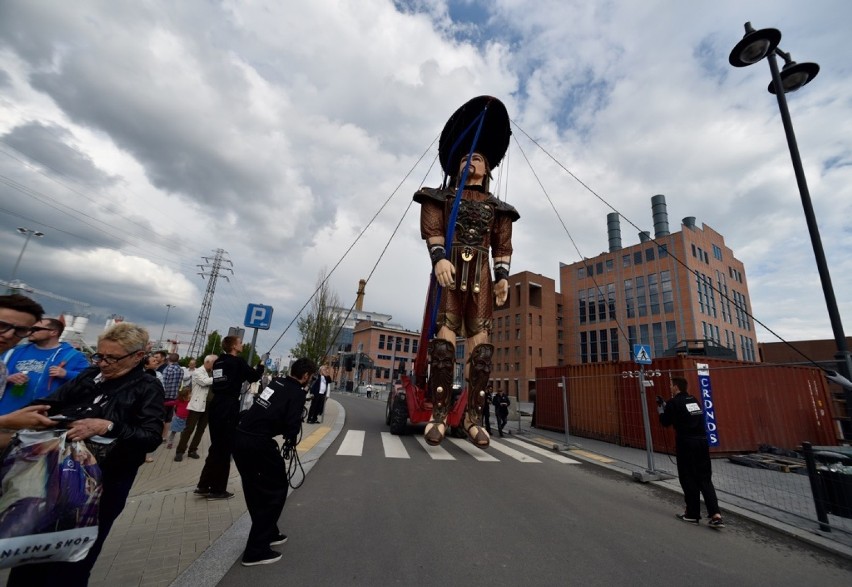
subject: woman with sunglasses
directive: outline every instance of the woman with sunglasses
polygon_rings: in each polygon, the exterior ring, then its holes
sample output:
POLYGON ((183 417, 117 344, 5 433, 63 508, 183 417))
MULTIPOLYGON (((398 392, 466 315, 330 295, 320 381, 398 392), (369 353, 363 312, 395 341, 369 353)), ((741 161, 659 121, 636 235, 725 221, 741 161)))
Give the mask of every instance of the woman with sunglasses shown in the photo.
POLYGON ((11 569, 7 586, 62 585, 66 587, 87 585, 91 571, 114 521, 122 511, 140 465, 144 462, 146 454, 159 446, 163 434, 164 396, 163 388, 156 378, 144 372, 141 364, 148 344, 148 332, 141 327, 128 323, 118 323, 99 335, 97 353, 90 357, 94 365, 61 387, 50 396, 37 402, 51 405, 50 415, 67 425, 69 441, 85 440, 97 435, 114 441, 107 453, 99 459, 103 483, 99 514, 98 536, 85 559, 75 563, 62 562, 27 565, 11 569))

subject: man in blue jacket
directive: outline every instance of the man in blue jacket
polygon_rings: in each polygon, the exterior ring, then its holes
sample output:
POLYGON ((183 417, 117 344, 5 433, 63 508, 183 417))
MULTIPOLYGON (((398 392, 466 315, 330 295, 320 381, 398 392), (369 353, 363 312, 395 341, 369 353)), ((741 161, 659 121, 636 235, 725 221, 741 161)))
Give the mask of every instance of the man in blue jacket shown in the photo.
POLYGON ((7 366, 8 370, 7 382, 0 399, 0 415, 12 412, 28 405, 35 400, 48 396, 63 384, 74 378, 90 365, 88 359, 79 351, 66 342, 58 341, 65 327, 61 321, 53 318, 44 318, 33 325, 28 344, 20 345, 8 351, 0 357, 7 366))

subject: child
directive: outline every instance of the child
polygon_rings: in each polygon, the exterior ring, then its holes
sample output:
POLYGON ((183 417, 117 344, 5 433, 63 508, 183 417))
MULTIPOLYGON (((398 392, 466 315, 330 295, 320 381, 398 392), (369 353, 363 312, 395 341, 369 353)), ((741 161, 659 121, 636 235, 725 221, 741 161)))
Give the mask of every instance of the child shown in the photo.
POLYGON ((175 406, 175 413, 172 420, 168 440, 167 449, 173 448, 173 441, 176 434, 180 433, 185 429, 188 416, 188 406, 191 395, 191 386, 186 386, 181 388, 176 399, 164 402, 164 406, 175 406))

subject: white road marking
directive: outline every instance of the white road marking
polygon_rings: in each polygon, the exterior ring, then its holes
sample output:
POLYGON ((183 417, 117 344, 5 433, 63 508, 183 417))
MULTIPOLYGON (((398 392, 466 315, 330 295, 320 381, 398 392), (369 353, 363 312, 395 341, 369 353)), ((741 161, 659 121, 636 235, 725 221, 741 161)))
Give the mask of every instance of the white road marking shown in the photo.
POLYGON ((493 449, 519 461, 525 463, 540 463, 542 462, 521 452, 499 443, 492 439, 490 445, 490 450, 493 449))
POLYGON ((336 454, 339 456, 362 456, 365 437, 365 431, 353 430, 349 430, 343 440, 336 454))
POLYGON ((381 432, 381 436, 384 452, 386 458, 396 458, 409 459, 410 457, 404 446, 402 440, 399 436, 395 436, 387 432, 381 432))
POLYGON ((562 455, 556 452, 547 450, 538 446, 534 445, 515 439, 504 439, 504 442, 508 442, 526 449, 535 453, 551 459, 561 463, 570 464, 580 464, 580 462, 562 455))
POLYGON ((425 438, 420 435, 415 437, 427 453, 433 460, 457 460, 450 453, 440 446, 432 446, 426 443, 425 438))
POLYGON ((498 462, 500 460, 491 455, 486 451, 476 447, 466 439, 449 438, 450 441, 478 461, 485 462, 498 462))

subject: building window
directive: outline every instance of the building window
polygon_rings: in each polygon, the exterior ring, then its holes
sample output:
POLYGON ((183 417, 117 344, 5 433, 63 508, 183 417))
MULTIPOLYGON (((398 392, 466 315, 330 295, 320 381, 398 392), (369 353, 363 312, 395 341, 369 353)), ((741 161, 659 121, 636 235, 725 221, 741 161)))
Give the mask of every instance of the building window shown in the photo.
POLYGON ((409 338, 405 338, 404 343, 404 351, 405 353, 409 353, 410 345, 410 340, 409 338))
POLYGON ((637 330, 635 326, 628 326, 628 349, 631 360, 635 358, 633 351, 634 344, 638 344, 637 335, 637 330))
POLYGON ((588 356, 587 333, 585 332, 580 332, 580 349, 581 363, 588 363, 588 356))
POLYGON ((418 352, 418 347, 419 341, 418 339, 414 339, 412 342, 412 350, 411 352, 415 354, 418 352))
POLYGON ((631 263, 630 262, 630 256, 629 254, 627 255, 623 255, 622 259, 623 267, 625 268, 630 267, 631 263))
POLYGON ((592 323, 596 322, 597 318, 596 309, 597 308, 595 291, 592 287, 587 290, 588 312, 588 321, 592 323))
POLYGON ((659 357, 663 355, 665 350, 663 347, 663 332, 662 323, 658 322, 654 322, 652 325, 653 347, 653 356, 659 357))
POLYGON ((652 315, 657 315, 660 313, 659 298, 659 294, 658 275, 652 273, 647 276, 648 282, 648 290, 650 310, 652 315))
POLYGON ((594 363, 598 362, 597 336, 597 331, 589 331, 590 360, 590 362, 594 363))
POLYGON ((608 355, 607 330, 600 330, 599 335, 600 352, 600 356, 601 362, 605 362, 609 360, 608 355))
POLYGON ((645 249, 645 260, 648 262, 653 261, 655 257, 654 250, 653 246, 652 248, 645 249))
POLYGON ((516 334, 515 338, 516 340, 520 340, 521 338, 521 331, 520 329, 516 329, 516 334))
POLYGON ((638 265, 642 264, 642 251, 638 251, 634 253, 633 262, 634 260, 634 265, 638 265))
POLYGON ((678 342, 677 338, 676 321, 666 321, 665 325, 666 331, 666 342, 667 348, 666 350, 674 348, 678 342))
POLYGON ((607 286, 607 301, 609 316, 610 320, 617 320, 615 304, 616 302, 615 284, 610 282, 607 286))
POLYGON ((581 279, 585 278, 585 267, 579 267, 577 271, 577 279, 581 279))
POLYGON ((696 247, 694 244, 691 244, 691 246, 692 256, 695 257, 697 256, 697 252, 696 247))
POLYGON ((599 287, 597 291, 598 301, 598 315, 600 321, 606 321, 606 305, 605 301, 603 288, 599 287))
POLYGON ((636 284, 635 293, 637 304, 637 312, 639 317, 647 316, 647 305, 645 289, 645 282, 643 276, 637 276, 635 280, 636 284))
POLYGON ((720 247, 714 244, 713 243, 712 247, 714 258, 715 258, 720 261, 722 261, 723 260, 722 251, 720 247))
POLYGON ((586 308, 586 292, 585 288, 578 290, 579 319, 579 324, 585 324, 587 319, 586 308))
POLYGON ((614 362, 619 360, 619 351, 618 332, 618 328, 610 328, 610 346, 611 358, 614 362))
POLYGON ((661 288, 663 305, 663 313, 674 312, 673 303, 673 292, 672 288, 671 275, 670 271, 667 270, 660 273, 661 288))
POLYGON ((380 349, 384 349, 385 345, 385 335, 380 333, 379 337, 378 348, 380 349))
POLYGON ((649 332, 649 328, 647 324, 643 324, 639 326, 640 339, 640 343, 646 345, 650 344, 649 332))
POLYGON ((614 267, 614 260, 610 258, 605 261, 605 267, 607 272, 612 271, 614 267))
POLYGON ((627 318, 631 318, 635 317, 634 301, 633 292, 633 279, 625 279, 624 282, 625 304, 626 308, 626 314, 627 318))
POLYGON ((664 245, 660 245, 658 248, 658 258, 661 259, 668 257, 668 253, 667 246, 665 243, 664 245))
POLYGON ((601 262, 597 262, 596 265, 596 273, 599 275, 603 273, 603 263, 601 262))

